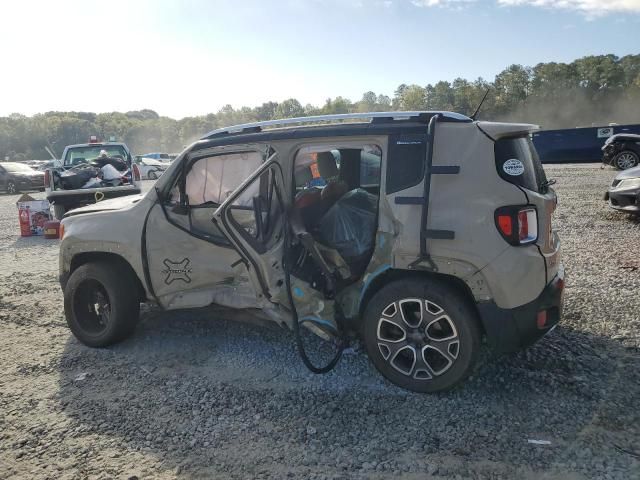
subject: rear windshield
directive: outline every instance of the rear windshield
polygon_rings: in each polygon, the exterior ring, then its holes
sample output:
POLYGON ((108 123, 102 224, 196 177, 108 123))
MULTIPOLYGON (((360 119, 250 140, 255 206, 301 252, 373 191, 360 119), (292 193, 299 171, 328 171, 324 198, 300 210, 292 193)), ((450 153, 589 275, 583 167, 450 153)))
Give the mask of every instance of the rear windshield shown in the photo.
POLYGON ((497 171, 501 178, 511 183, 526 189, 541 193, 545 193, 548 188, 546 184, 547 179, 538 155, 531 139, 528 137, 522 137, 501 139, 495 142, 495 158, 497 171))
POLYGON ((64 165, 67 166, 76 165, 89 162, 99 157, 101 150, 105 150, 109 157, 119 158, 125 161, 127 160, 127 155, 123 145, 97 145, 95 146, 91 146, 70 148, 67 152, 64 159, 64 165))

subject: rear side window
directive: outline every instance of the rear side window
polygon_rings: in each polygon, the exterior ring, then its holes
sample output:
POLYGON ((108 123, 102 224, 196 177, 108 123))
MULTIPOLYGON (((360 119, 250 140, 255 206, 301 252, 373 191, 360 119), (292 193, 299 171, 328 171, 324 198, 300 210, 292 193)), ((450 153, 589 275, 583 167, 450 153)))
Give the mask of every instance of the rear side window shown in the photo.
POLYGON ((500 177, 506 181, 532 191, 543 193, 546 191, 546 177, 536 150, 531 139, 528 137, 507 138, 501 139, 495 142, 495 158, 497 171, 500 177))
POLYGON ((389 138, 389 151, 387 168, 386 189, 387 194, 394 193, 416 185, 421 182, 424 176, 424 169, 426 158, 426 135, 391 135, 389 138))

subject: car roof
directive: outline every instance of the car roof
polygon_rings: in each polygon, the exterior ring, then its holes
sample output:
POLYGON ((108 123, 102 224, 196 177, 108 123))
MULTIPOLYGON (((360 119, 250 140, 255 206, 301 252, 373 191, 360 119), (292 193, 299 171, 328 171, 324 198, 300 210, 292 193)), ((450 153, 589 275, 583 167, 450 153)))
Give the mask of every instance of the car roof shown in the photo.
POLYGON ((291 133, 302 130, 310 130, 320 125, 327 126, 342 126, 348 129, 351 125, 384 124, 391 124, 410 121, 418 123, 428 123, 432 117, 438 115, 443 122, 473 122, 471 118, 458 113, 445 111, 395 111, 393 112, 373 112, 327 115, 289 118, 272 120, 235 125, 214 130, 203 136, 201 140, 224 137, 238 134, 259 133, 276 130, 282 134, 291 133))
POLYGON ((81 144, 67 145, 65 148, 69 149, 70 148, 84 147, 105 146, 121 146, 126 147, 126 144, 125 144, 121 142, 102 142, 98 143, 85 143, 81 144))
POLYGON ((618 133, 613 135, 612 135, 611 139, 615 140, 621 138, 631 138, 635 140, 640 139, 640 135, 639 134, 625 133, 618 133))
POLYGON ((21 165, 25 166, 30 167, 29 165, 23 162, 6 162, 2 161, 4 162, 0 162, 0 166, 2 166, 13 165, 11 166, 21 165))

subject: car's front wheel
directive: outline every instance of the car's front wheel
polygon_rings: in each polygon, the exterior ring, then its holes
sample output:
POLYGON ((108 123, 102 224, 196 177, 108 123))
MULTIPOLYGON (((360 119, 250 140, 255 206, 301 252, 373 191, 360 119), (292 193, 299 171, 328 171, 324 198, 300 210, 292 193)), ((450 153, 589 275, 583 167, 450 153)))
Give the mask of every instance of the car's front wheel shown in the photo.
POLYGON ((84 344, 93 347, 104 347, 121 341, 133 332, 139 317, 139 300, 136 283, 129 272, 117 263, 97 262, 81 265, 71 275, 64 289, 64 305, 66 320, 73 334, 84 344))
POLYGON ((152 180, 156 180, 158 177, 155 171, 149 171, 148 176, 147 174, 148 179, 152 180))
POLYGON ((18 189, 14 181, 8 181, 6 186, 6 190, 8 194, 16 194, 18 193, 18 189))
POLYGON ((635 167, 639 164, 640 159, 637 153, 630 150, 626 150, 617 154, 614 159, 613 163, 616 168, 620 170, 624 170, 635 167))
POLYGON ((435 281, 408 279, 394 282, 382 288, 368 304, 364 315, 363 334, 369 357, 378 370, 389 380, 400 387, 417 392, 435 392, 451 389, 469 375, 476 361, 480 346, 481 337, 476 314, 471 307, 455 289, 435 281))

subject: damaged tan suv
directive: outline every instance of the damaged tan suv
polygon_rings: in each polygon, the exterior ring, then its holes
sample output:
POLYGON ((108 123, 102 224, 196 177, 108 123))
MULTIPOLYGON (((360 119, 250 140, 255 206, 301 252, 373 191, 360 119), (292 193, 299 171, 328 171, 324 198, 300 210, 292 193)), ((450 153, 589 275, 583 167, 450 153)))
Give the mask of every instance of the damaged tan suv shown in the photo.
POLYGON ((304 362, 315 372, 325 371, 334 366, 339 355, 325 368, 312 365, 300 341, 300 325, 343 347, 346 337, 360 336, 375 367, 394 384, 422 393, 450 389, 472 372, 483 338, 497 351, 515 351, 547 333, 560 321, 564 280, 557 237, 550 222, 557 203, 530 139, 534 125, 482 122, 451 112, 391 112, 324 116, 270 121, 215 130, 182 152, 148 194, 110 200, 68 212, 62 223, 64 231, 60 254, 60 275, 67 321, 74 335, 87 346, 102 347, 122 340, 134 331, 141 302, 153 302, 168 310, 220 306, 249 310, 295 331, 304 362))

